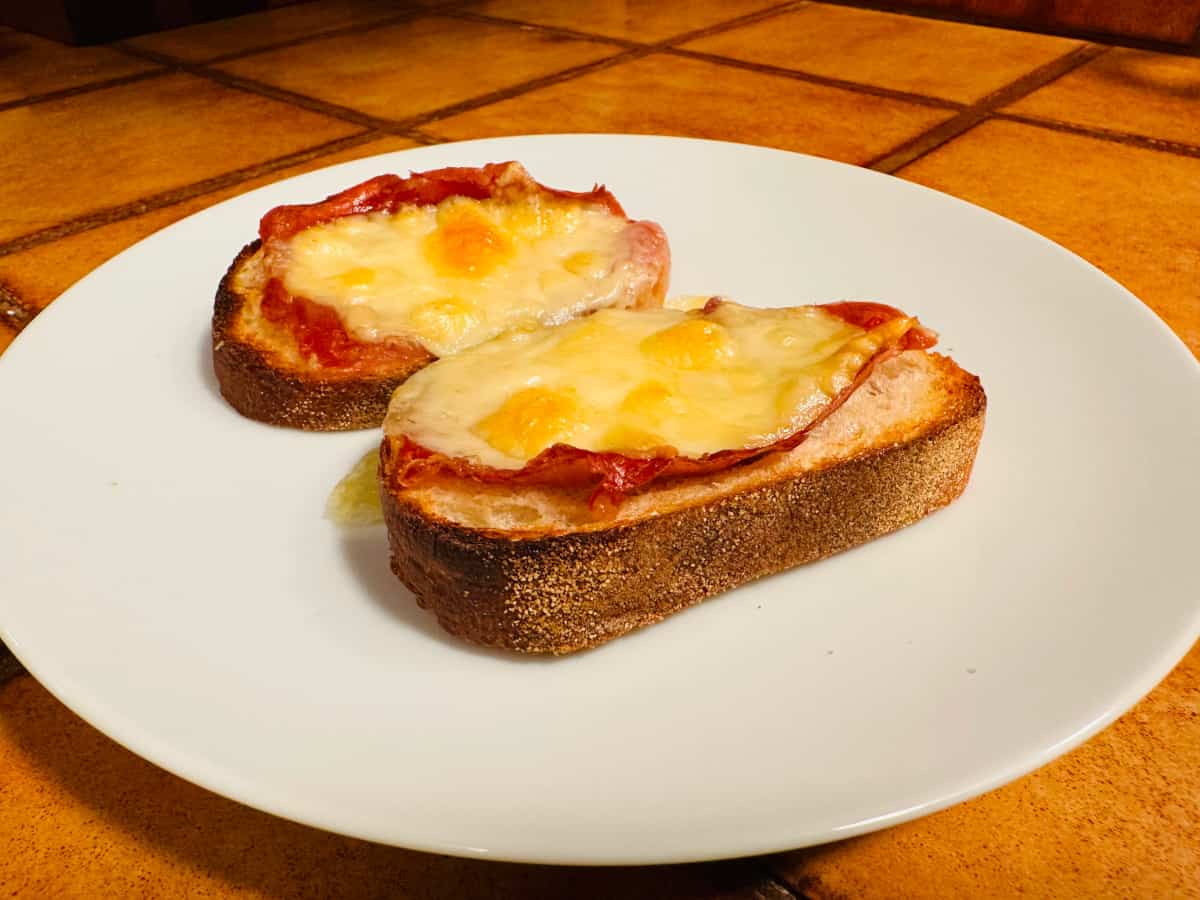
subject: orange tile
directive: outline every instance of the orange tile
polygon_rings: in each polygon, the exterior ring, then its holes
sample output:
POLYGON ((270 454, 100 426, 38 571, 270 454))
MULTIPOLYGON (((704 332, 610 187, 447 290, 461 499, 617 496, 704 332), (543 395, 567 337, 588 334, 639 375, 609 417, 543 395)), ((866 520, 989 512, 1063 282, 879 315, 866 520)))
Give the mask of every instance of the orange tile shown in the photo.
POLYGON ((2 353, 12 342, 16 335, 11 329, 4 325, 0 325, 0 353, 2 353))
POLYGON ((719 23, 778 4, 781 0, 691 0, 685 3, 670 3, 659 0, 623 0, 606 3, 583 3, 566 0, 490 0, 471 9, 479 12, 526 22, 554 26, 631 40, 654 42, 719 23))
POLYGON ((1200 650, 1198 646, 1155 691, 1116 723, 1077 750, 1029 776, 978 799, 920 820, 862 837, 778 857, 775 869, 806 898, 893 898, 901 884, 903 897, 919 900, 949 897, 1194 897, 1200 881, 1200 844, 1195 839, 1195 825, 1200 819, 1200 715, 1196 715, 1200 686, 1200 650))
POLYGON ((856 163, 863 163, 944 120, 951 113, 905 103, 673 56, 652 55, 427 125, 427 130, 456 140, 505 134, 591 131, 672 134, 745 142, 796 150, 856 163))
MULTIPOLYGON (((300 163, 247 181, 145 214, 86 231, 37 247, 0 257, 0 280, 27 305, 39 308, 46 306, 69 286, 103 262, 145 237, 199 210, 257 187, 305 172, 350 160, 412 147, 415 143, 405 138, 387 137, 300 163)), ((247 242, 254 237, 248 233, 247 242)))
POLYGON ((0 103, 134 74, 154 68, 151 64, 133 59, 106 47, 70 47, 39 37, 10 30, 0 31, 0 103))
POLYGON ((130 45, 192 61, 201 61, 298 39, 349 26, 365 24, 397 16, 419 4, 377 0, 323 0, 323 2, 307 2, 134 38, 128 41, 130 45))
POLYGON ((1128 49, 1114 48, 1098 58, 1017 102, 1007 109, 1012 112, 1105 129, 1200 145, 1200 59, 1128 49))
POLYGON ((531 79, 606 57, 618 51, 613 46, 587 41, 568 40, 518 28, 436 17, 383 27, 372 31, 336 37, 239 59, 222 65, 222 69, 394 121, 452 104, 531 79))
POLYGON ((0 241, 39 230, 70 219, 281 156, 360 130, 357 126, 181 73, 0 112, 0 209, 0 241))
POLYGON ((787 14, 686 44, 686 48, 860 83, 968 103, 981 98, 1025 74, 1079 46, 1078 42, 1055 37, 837 6, 811 4, 787 14))
POLYGON ((1200 244, 1196 239, 1196 224, 1200 219, 1200 160, 1011 122, 989 121, 901 171, 902 177, 958 196, 1005 215, 1057 241, 1105 270, 1155 310, 1200 357, 1200 306, 1195 285, 1200 284, 1200 244))
POLYGON ((133 755, 76 718, 30 677, 17 677, 0 688, 0 772, 4 773, 0 811, 0 882, 18 897, 92 898, 96 897, 345 898, 392 897, 452 900, 468 897, 574 898, 653 897, 665 900, 752 900, 779 893, 759 868, 740 863, 689 866, 593 868, 518 865, 438 856, 346 838, 268 816, 191 785, 133 755))

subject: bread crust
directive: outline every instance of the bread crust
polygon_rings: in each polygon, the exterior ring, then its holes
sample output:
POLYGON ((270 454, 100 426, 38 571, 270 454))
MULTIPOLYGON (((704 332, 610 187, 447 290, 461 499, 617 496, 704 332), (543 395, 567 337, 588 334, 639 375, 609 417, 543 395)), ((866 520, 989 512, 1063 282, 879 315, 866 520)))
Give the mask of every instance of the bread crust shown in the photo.
POLYGON ((281 242, 310 227, 367 211, 390 213, 406 207, 436 205, 450 197, 491 198, 509 203, 533 196, 596 205, 631 226, 630 251, 635 261, 651 267, 658 277, 650 287, 637 286, 629 302, 638 307, 662 305, 671 261, 665 235, 655 223, 630 221, 612 193, 600 185, 587 192, 563 191, 540 184, 515 160, 474 167, 447 167, 403 176, 382 174, 316 202, 275 207, 260 220, 259 239, 243 248, 222 278, 215 301, 212 328, 213 367, 223 396, 240 414, 271 424, 316 431, 354 430, 378 426, 383 420, 392 391, 415 372, 437 359, 417 340, 397 336, 386 350, 386 359, 364 363, 353 371, 321 365, 302 352, 293 330, 266 320, 262 313, 262 295, 269 283, 263 256, 274 257, 281 242))
POLYGON ((212 326, 213 367, 223 397, 242 415, 270 424, 314 431, 344 431, 377 427, 385 415, 390 396, 396 387, 433 358, 414 359, 410 365, 379 375, 340 376, 335 372, 319 372, 287 358, 286 347, 270 345, 254 326, 253 298, 238 283, 244 270, 262 246, 258 239, 243 248, 222 278, 216 296, 212 326))
POLYGON ((936 365, 951 369, 941 414, 908 428, 902 438, 793 475, 758 483, 746 489, 608 526, 541 535, 468 527, 436 515, 406 491, 382 490, 394 573, 450 633, 475 643, 530 653, 565 654, 594 646, 745 583, 849 549, 913 523, 958 497, 967 484, 984 426, 986 398, 978 379, 939 356, 936 365))

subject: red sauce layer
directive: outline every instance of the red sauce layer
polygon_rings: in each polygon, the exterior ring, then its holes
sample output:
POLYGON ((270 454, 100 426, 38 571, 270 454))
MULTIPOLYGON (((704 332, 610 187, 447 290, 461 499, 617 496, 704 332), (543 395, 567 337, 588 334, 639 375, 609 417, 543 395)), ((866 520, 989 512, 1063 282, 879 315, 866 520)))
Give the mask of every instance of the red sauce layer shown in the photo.
POLYGON ((262 312, 267 320, 291 331, 302 353, 322 366, 349 374, 382 368, 406 369, 435 357, 414 341, 361 342, 348 333, 336 311, 330 306, 290 294, 283 285, 281 268, 286 264, 286 241, 305 229, 348 216, 376 212, 394 212, 409 205, 435 205, 455 195, 480 200, 496 198, 517 200, 534 194, 600 204, 614 214, 625 218, 624 210, 609 191, 599 185, 589 192, 574 192, 551 189, 533 180, 517 163, 505 161, 476 168, 452 167, 411 174, 407 179, 393 174, 381 175, 333 195, 318 203, 280 206, 269 211, 260 222, 259 234, 263 245, 269 278, 263 295, 262 312))
MULTIPOLYGON (((913 327, 892 343, 879 348, 850 385, 833 398, 813 421, 802 429, 771 444, 755 448, 726 450, 696 458, 683 456, 673 447, 661 447, 640 454, 590 451, 564 444, 552 445, 518 470, 493 468, 435 452, 403 436, 383 442, 392 484, 397 488, 416 485, 447 477, 472 480, 488 484, 549 485, 568 487, 591 487, 590 506, 600 514, 611 514, 627 496, 655 479, 711 473, 775 452, 794 449, 816 427, 844 403, 882 361, 907 349, 928 349, 936 344, 937 335, 915 322, 913 327)), ((869 330, 906 314, 884 304, 848 301, 820 306, 824 310, 853 325, 869 330)), ((704 308, 707 313, 722 301, 714 297, 704 308)))

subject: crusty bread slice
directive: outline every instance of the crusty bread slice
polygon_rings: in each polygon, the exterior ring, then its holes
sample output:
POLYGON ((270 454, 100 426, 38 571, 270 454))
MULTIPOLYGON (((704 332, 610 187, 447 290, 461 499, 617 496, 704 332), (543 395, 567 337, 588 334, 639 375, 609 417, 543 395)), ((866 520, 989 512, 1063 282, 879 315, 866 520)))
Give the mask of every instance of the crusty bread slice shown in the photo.
MULTIPOLYGON (((663 302, 669 277, 670 253, 663 230, 652 222, 630 220, 611 192, 599 185, 585 193, 553 189, 539 183, 517 162, 504 162, 469 168, 451 167, 408 175, 381 175, 314 203, 278 206, 260 220, 259 239, 243 248, 223 277, 217 292, 212 325, 213 364, 222 395, 241 414, 267 423, 317 431, 351 430, 379 426, 394 388, 447 351, 413 333, 375 333, 347 356, 344 346, 357 341, 333 306, 290 295, 280 271, 290 265, 293 238, 312 227, 363 214, 387 214, 461 200, 493 201, 511 209, 525 203, 564 203, 591 208, 626 224, 622 235, 630 259, 612 269, 613 292, 589 295, 587 289, 559 291, 562 305, 544 311, 547 324, 603 306, 659 307, 663 302), (329 327, 326 314, 341 326, 329 327)), ((459 266, 458 275, 475 273, 473 258, 462 257, 465 248, 491 247, 496 234, 438 226, 443 249, 433 264, 459 266)), ((586 242, 541 275, 580 274, 569 261, 596 248, 586 242)), ((522 220, 536 226, 543 218, 540 204, 536 215, 522 220)))
POLYGON ((433 361, 434 355, 408 356, 395 365, 367 375, 324 369, 301 355, 293 334, 263 317, 261 306, 266 279, 260 241, 254 241, 239 253, 221 281, 215 301, 212 334, 214 371, 222 394, 232 407, 247 417, 271 424, 315 431, 340 431, 375 427, 381 422, 393 390, 414 372, 433 361))
POLYGON ((944 356, 911 350, 882 362, 860 388, 796 448, 709 475, 655 483, 624 501, 614 520, 596 521, 587 506, 587 491, 480 484, 463 480, 409 488, 396 487, 389 465, 389 441, 386 437, 381 455, 382 500, 395 572, 447 631, 473 642, 525 652, 563 654, 591 647, 749 581, 840 552, 910 524, 956 498, 966 486, 983 429, 987 399, 978 379, 944 356))

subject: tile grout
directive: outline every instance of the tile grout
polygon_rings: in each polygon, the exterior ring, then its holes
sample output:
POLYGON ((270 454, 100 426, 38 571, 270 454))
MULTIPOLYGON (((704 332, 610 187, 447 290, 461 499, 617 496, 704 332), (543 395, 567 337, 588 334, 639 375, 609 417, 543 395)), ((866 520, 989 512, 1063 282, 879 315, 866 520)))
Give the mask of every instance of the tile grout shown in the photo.
POLYGON ((999 109, 1047 85, 1105 53, 1110 48, 1100 45, 1086 44, 1027 73, 976 101, 951 118, 864 164, 865 168, 887 173, 894 173, 977 126, 999 109))
POLYGON ((257 54, 266 53, 342 36, 365 32, 414 20, 429 14, 431 10, 415 8, 393 16, 388 16, 375 21, 355 23, 298 36, 272 43, 223 54, 200 60, 193 60, 196 64, 211 65, 233 61, 257 54))
POLYGON ((72 97, 159 77, 170 72, 170 68, 160 66, 128 75, 81 84, 66 88, 30 95, 12 100, 0 102, 0 112, 23 107, 72 97))
POLYGON ((782 15, 808 5, 808 0, 792 0, 777 4, 708 26, 695 29, 662 40, 652 45, 657 49, 661 49, 719 34, 782 15))
MULTIPOLYGON (((1106 51, 1106 46, 1088 45, 1047 64, 969 106, 927 95, 915 94, 679 48, 680 44, 772 18, 806 6, 808 0, 789 0, 738 17, 648 43, 476 13, 462 3, 411 11, 399 16, 304 36, 296 40, 198 62, 119 43, 111 46, 127 55, 161 66, 156 70, 18 101, 15 106, 75 95, 179 71, 361 126, 364 132, 168 191, 77 218, 1 243, 0 257, 229 187, 278 169, 386 135, 402 136, 428 146, 445 140, 418 127, 660 52, 829 86, 927 106, 960 110, 957 115, 865 165, 876 170, 894 172, 988 119, 996 109, 1042 87, 1106 51), (212 67, 215 63, 284 47, 316 42, 346 33, 365 32, 426 16, 488 22, 625 48, 620 53, 399 120, 385 119, 212 67), (1054 71, 1065 60, 1071 61, 1062 71, 1054 71)), ((1198 155, 1197 149, 1185 144, 1100 129, 1091 130, 1035 118, 995 112, 995 116, 1060 130, 1073 130, 1097 139, 1120 142, 1187 156, 1198 155)))
MULTIPOLYGON (((569 68, 401 120, 384 119, 308 96, 167 54, 119 42, 113 48, 130 57, 153 63, 162 67, 156 74, 180 72, 358 125, 367 131, 319 146, 328 148, 325 153, 364 142, 381 134, 403 136, 425 145, 445 142, 442 138, 419 129, 420 125, 465 112, 645 56, 661 48, 777 15, 803 5, 807 0, 789 0, 708 27, 685 32, 652 44, 630 43, 626 50, 593 62, 569 68)), ((304 151, 252 166, 71 219, 0 243, 0 257, 44 244, 228 187, 291 164, 325 154, 304 151)), ((422 16, 460 18, 458 4, 417 11, 405 21, 422 16)), ((616 46, 626 46, 624 42, 580 33, 580 39, 616 46)), ((388 22, 363 23, 362 32, 385 26, 388 22)), ((520 28, 526 24, 510 20, 500 20, 520 28)))
MULTIPOLYGON (((423 112, 400 122, 409 127, 415 127, 480 108, 641 58, 669 48, 674 44, 770 17, 802 5, 805 0, 790 0, 711 26, 686 32, 652 43, 617 40, 598 35, 519 21, 487 17, 495 22, 584 41, 598 42, 625 47, 622 52, 588 63, 562 70, 440 108, 423 112)), ((436 15, 463 20, 476 20, 477 14, 455 9, 446 11, 439 10, 436 15)))
POLYGON ((562 83, 649 55, 652 51, 647 48, 626 49, 616 54, 556 72, 439 108, 414 115, 402 121, 406 127, 416 127, 501 102, 547 87, 562 83))
MULTIPOLYGON (((365 32, 406 22, 468 5, 476 0, 454 0, 439 7, 416 7, 375 20, 331 27, 295 37, 198 60, 190 60, 167 53, 173 60, 201 65, 208 65, 231 61, 254 55, 316 42, 345 35, 365 32)), ((149 48, 141 48, 132 43, 140 35, 107 44, 111 48, 119 50, 140 50, 149 48)))
MULTIPOLYGON (((209 77, 213 70, 219 83, 265 96, 388 133, 405 135, 424 143, 441 143, 444 139, 418 130, 417 126, 479 108, 657 52, 700 59, 718 64, 931 107, 969 111, 982 101, 967 105, 931 95, 907 92, 780 67, 684 49, 675 45, 780 15, 807 6, 809 0, 792 0, 650 44, 582 31, 478 13, 466 8, 470 2, 450 3, 446 7, 415 11, 404 16, 353 26, 353 31, 366 31, 426 15, 506 25, 626 48, 626 52, 525 82, 400 120, 383 119, 252 79, 206 68, 209 64, 266 51, 262 48, 212 60, 205 63, 191 63, 165 54, 141 57, 163 64, 187 70, 200 77, 209 77)), ((1086 133, 1097 139, 1139 144, 1143 136, 1113 130, 1097 129, 1086 133)), ((1155 142, 1155 149, 1193 156, 1190 145, 1163 140, 1155 142)), ((292 43, 307 43, 351 30, 341 29, 301 38, 292 43)), ((914 138, 913 143, 949 126, 948 122, 914 138)), ((952 120, 961 134, 983 119, 978 119, 963 127, 961 121, 952 120)), ((1028 117, 1031 124, 1041 121, 1052 127, 1055 121, 1028 117)), ((867 164, 868 168, 880 164, 890 153, 867 164)), ((1028 93, 1050 82, 1046 81, 1028 89, 1028 93)))
POLYGON ((602 40, 627 49, 638 49, 651 46, 643 42, 610 36, 606 36, 560 26, 528 22, 521 20, 501 17, 477 12, 468 8, 439 11, 444 17, 508 27, 516 27, 523 30, 533 30, 570 39, 595 41, 602 40))
POLYGON ((172 71, 180 72, 204 79, 226 87, 268 98, 366 128, 381 130, 391 130, 396 127, 393 122, 352 109, 252 79, 232 74, 202 63, 194 63, 147 49, 127 46, 119 48, 128 55, 170 66, 172 71))
POLYGON ((1132 133, 1110 130, 1095 126, 1083 125, 1049 118, 1037 117, 1024 114, 999 111, 992 115, 997 120, 1009 121, 1055 131, 1074 134, 1107 141, 1180 156, 1200 158, 1200 145, 1132 133))
MULTIPOLYGON (((238 185, 252 179, 284 168, 367 143, 386 135, 373 129, 356 133, 206 179, 170 189, 129 202, 98 210, 86 215, 8 240, 0 243, 0 257, 55 241, 79 233, 139 215, 159 210, 202 195, 238 185)), ((431 141, 424 135, 426 144, 431 141)), ((29 305, 21 303, 26 310, 29 305)))
MULTIPOLYGON (((99 90, 120 82, 141 80, 178 70, 222 84, 390 134, 409 136, 423 143, 442 143, 442 139, 416 130, 415 126, 485 106, 613 65, 657 52, 700 59, 722 65, 938 108, 968 110, 973 107, 931 95, 907 92, 813 73, 680 48, 675 45, 780 15, 808 5, 808 0, 792 0, 710 26, 676 35, 655 43, 643 43, 586 32, 482 14, 464 8, 469 2, 451 3, 444 7, 410 11, 403 15, 318 33, 197 63, 119 42, 110 46, 130 56, 163 66, 158 70, 9 102, 8 106, 23 105, 99 90), (385 119, 259 81, 208 67, 213 64, 282 47, 314 42, 344 33, 363 32, 418 18, 424 15, 449 17, 533 29, 566 37, 625 47, 627 52, 525 82, 401 120, 385 119)), ((1122 141, 1127 137, 1137 141, 1141 136, 1113 130, 1096 129, 1091 135, 1099 139, 1122 141)), ((1179 146, 1181 155, 1192 155, 1189 146, 1163 140, 1159 149, 1169 153, 1179 146)))
POLYGON ((966 104, 951 100, 832 77, 804 71, 704 52, 675 47, 666 47, 662 52, 675 56, 703 61, 772 76, 783 77, 804 82, 935 108, 959 110, 965 108, 966 104))

